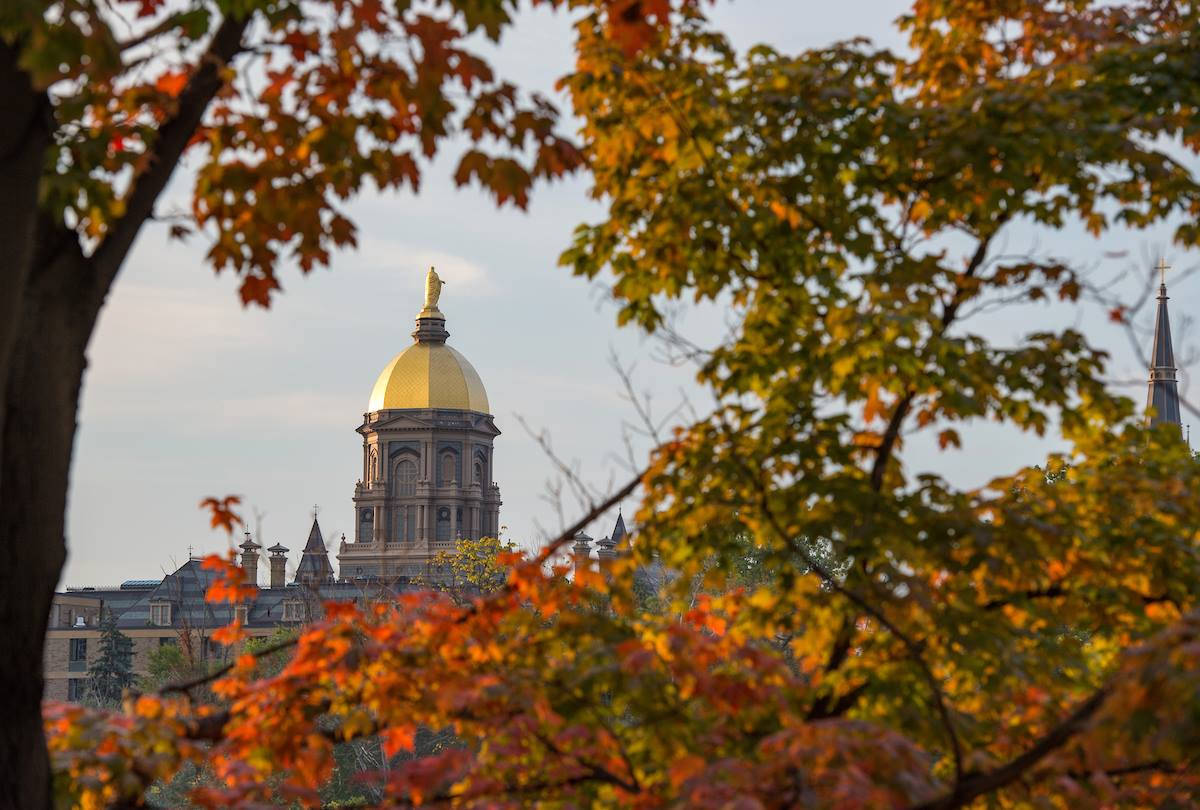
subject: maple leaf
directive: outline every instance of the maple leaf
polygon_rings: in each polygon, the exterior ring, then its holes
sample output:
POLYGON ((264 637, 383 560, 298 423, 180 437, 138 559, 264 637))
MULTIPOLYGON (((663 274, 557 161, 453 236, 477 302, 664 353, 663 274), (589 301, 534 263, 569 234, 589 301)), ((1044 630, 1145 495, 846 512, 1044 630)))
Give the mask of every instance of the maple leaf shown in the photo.
POLYGON ((242 502, 240 496, 230 495, 222 498, 208 497, 202 500, 199 505, 202 510, 207 509, 210 513, 210 527, 223 529, 227 534, 232 534, 234 527, 242 524, 242 519, 233 509, 242 502))
POLYGON ((389 758, 394 757, 402 751, 409 751, 413 750, 416 729, 408 724, 403 726, 392 726, 382 730, 380 734, 382 746, 385 753, 389 758))
POLYGON ((162 74, 155 82, 155 87, 161 92, 169 96, 178 96, 187 84, 189 77, 186 72, 180 71, 162 74))

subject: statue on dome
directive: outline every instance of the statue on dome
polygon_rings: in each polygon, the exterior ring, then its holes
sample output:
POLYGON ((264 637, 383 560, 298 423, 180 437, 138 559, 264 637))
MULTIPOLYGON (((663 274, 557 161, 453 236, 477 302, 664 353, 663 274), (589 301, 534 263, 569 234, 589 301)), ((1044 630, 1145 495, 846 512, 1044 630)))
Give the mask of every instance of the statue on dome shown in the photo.
POLYGON ((440 278, 435 269, 431 267, 428 272, 425 285, 425 292, 424 311, 438 311, 437 305, 440 298, 441 290, 445 282, 440 278))

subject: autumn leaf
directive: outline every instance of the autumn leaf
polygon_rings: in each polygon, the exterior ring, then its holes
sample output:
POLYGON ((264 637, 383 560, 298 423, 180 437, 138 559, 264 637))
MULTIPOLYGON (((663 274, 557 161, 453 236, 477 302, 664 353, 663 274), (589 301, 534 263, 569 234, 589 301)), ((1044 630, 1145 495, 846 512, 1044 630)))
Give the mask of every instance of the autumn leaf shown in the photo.
POLYGON ((182 91, 186 85, 189 77, 186 72, 169 72, 161 75, 156 81, 155 86, 161 92, 169 96, 178 96, 182 91))
POLYGON ((203 499, 199 505, 202 510, 208 510, 210 514, 210 524, 212 528, 224 530, 227 534, 232 534, 234 527, 242 524, 242 519, 233 509, 242 502, 240 496, 232 495, 221 498, 211 497, 203 499))

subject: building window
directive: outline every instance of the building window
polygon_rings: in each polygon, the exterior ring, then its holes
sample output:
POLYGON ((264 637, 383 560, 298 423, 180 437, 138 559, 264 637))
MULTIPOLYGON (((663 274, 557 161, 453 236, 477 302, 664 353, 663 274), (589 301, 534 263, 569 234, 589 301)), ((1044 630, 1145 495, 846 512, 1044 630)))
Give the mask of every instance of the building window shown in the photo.
POLYGON ((86 661, 87 657, 87 638, 70 638, 69 660, 73 663, 86 661))
POLYGON ((303 621, 303 603, 296 601, 289 601, 283 603, 283 621, 303 621))
POLYGON ((412 496, 416 494, 417 471, 417 466, 411 459, 405 459, 400 461, 397 465, 395 473, 395 483, 397 496, 412 496))
POLYGON ((450 516, 449 509, 445 508, 439 508, 437 512, 436 539, 440 541, 450 540, 450 516))
POLYGON ((244 625, 248 623, 249 615, 249 607, 245 605, 237 605, 235 608, 235 616, 237 621, 244 625))
POLYGON ((84 679, 70 678, 67 683, 67 700, 73 702, 78 702, 82 700, 84 696, 84 679))
POLYGON ((474 483, 478 484, 482 486, 484 482, 484 474, 482 462, 476 461, 474 468, 474 483))
POLYGON ((172 623, 172 605, 168 602, 159 602, 150 604, 150 620, 152 625, 157 626, 170 626, 172 623))
POLYGON ((454 454, 450 453, 444 453, 441 458, 440 468, 441 468, 440 484, 443 486, 448 486, 456 480, 456 467, 454 454))
POLYGON ((224 650, 223 646, 218 642, 213 640, 208 637, 202 637, 201 650, 201 657, 205 659, 212 658, 220 658, 224 650))
POLYGON ((176 643, 175 637, 161 637, 158 639, 159 647, 162 647, 172 645, 176 643))

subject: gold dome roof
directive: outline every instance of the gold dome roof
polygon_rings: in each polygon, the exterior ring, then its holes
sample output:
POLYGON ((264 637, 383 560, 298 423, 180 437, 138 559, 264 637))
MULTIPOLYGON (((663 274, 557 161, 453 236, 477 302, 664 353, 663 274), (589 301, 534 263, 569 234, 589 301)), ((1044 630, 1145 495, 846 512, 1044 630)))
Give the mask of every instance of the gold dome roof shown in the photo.
POLYGON ((478 374, 462 354, 444 344, 418 342, 410 346, 394 358, 384 369, 378 378, 371 393, 368 410, 438 408, 468 410, 486 414, 490 413, 486 391, 478 374))
POLYGON ((423 409, 430 408, 468 410, 485 414, 490 413, 487 395, 479 375, 463 355, 446 345, 445 317, 437 307, 443 283, 431 267, 426 280, 425 304, 417 317, 417 327, 413 335, 416 342, 395 357, 384 369, 374 384, 367 411, 373 412, 385 409, 423 409))

